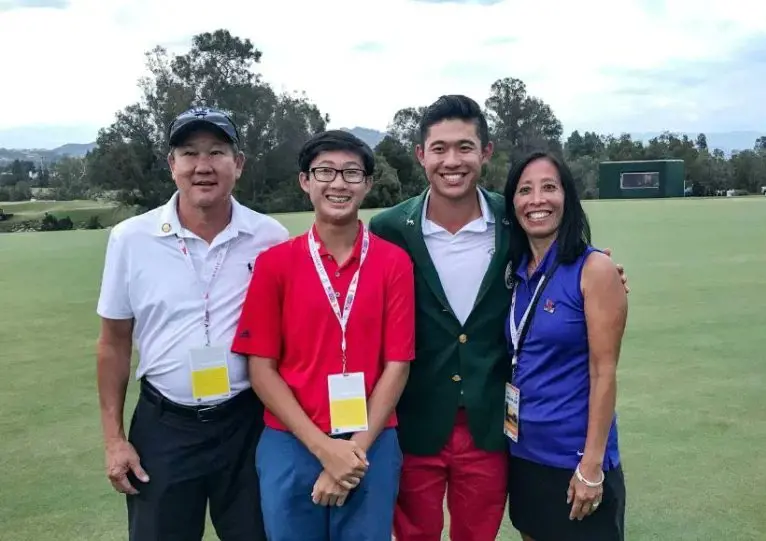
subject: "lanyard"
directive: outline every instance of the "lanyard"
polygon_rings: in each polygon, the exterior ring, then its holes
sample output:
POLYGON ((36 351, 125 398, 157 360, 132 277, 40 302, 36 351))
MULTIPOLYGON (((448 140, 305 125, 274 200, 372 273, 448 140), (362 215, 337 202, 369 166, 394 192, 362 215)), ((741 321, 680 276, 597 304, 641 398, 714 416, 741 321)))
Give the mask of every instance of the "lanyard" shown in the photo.
POLYGON ((512 361, 512 371, 511 382, 513 383, 515 376, 518 363, 518 359, 529 329, 534 311, 545 287, 555 272, 560 262, 556 261, 550 271, 542 276, 534 292, 531 300, 523 315, 518 328, 515 323, 515 315, 516 299, 518 284, 513 289, 509 320, 510 334, 514 350, 512 361))
POLYGON ((359 278, 359 274, 367 254, 369 246, 369 234, 363 223, 361 225, 363 237, 359 268, 355 272, 348 290, 346 296, 342 313, 333 287, 319 255, 318 246, 314 238, 313 230, 309 230, 308 237, 309 250, 316 270, 334 313, 341 327, 342 337, 341 348, 342 352, 343 374, 346 375, 346 329, 355 297, 359 278))
MULTIPOLYGON (((204 285, 202 290, 204 305, 204 309, 203 324, 205 332, 205 341, 208 348, 211 345, 210 338, 210 324, 209 297, 213 282, 219 271, 222 265, 231 243, 227 243, 219 250, 211 276, 204 285)), ((178 236, 178 241, 179 249, 184 256, 188 267, 189 267, 198 283, 200 282, 199 275, 195 269, 186 243, 183 237, 178 236)))

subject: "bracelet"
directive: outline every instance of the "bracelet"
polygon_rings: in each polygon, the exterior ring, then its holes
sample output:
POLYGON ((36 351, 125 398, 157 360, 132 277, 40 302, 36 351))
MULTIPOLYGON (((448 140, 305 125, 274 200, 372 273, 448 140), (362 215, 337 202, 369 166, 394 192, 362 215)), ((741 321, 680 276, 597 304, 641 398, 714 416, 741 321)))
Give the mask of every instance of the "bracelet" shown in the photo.
POLYGON ((601 471, 601 477, 600 481, 596 482, 592 482, 585 479, 581 473, 579 467, 579 463, 575 470, 575 474, 578 480, 587 486, 593 488, 601 486, 605 479, 605 475, 603 471, 601 471))

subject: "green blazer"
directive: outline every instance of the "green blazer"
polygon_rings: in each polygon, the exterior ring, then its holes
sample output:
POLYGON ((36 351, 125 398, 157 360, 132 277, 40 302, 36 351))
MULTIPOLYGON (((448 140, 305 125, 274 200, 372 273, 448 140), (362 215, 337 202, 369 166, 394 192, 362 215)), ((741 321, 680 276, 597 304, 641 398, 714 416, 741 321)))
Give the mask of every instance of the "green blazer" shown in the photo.
POLYGON ((510 303, 510 292, 505 285, 505 271, 508 260, 509 226, 505 216, 505 203, 502 195, 482 189, 495 218, 496 238, 495 253, 483 280, 473 309, 465 324, 461 325, 449 304, 423 238, 421 221, 426 192, 376 214, 369 222, 371 232, 405 249, 412 258, 415 272, 416 318, 416 358, 412 364, 409 379, 397 408, 400 444, 403 452, 416 455, 436 455, 444 447, 454 426, 457 410, 462 406, 466 410, 469 428, 476 446, 487 451, 500 451, 508 446, 503 432, 505 384, 510 364, 504 334, 504 327, 510 303))

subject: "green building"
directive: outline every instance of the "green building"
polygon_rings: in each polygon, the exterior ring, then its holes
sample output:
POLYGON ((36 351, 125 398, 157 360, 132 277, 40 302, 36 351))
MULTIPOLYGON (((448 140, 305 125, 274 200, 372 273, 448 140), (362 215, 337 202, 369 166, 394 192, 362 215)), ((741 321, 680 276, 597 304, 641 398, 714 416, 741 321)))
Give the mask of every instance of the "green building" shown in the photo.
POLYGON ((661 160, 623 161, 602 162, 599 166, 599 199, 651 198, 684 197, 685 179, 685 165, 683 160, 675 159, 661 160))

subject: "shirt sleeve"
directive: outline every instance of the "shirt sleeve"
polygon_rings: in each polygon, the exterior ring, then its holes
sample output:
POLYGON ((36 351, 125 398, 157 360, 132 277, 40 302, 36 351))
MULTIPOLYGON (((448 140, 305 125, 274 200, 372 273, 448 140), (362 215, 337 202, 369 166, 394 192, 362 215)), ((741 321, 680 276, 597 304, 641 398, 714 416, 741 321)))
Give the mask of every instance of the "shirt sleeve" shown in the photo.
POLYGON ((275 256, 280 255, 270 248, 256 258, 252 276, 243 306, 231 350, 238 354, 279 360, 282 352, 282 333, 281 329, 282 315, 283 286, 281 272, 284 267, 275 256))
POLYGON ((388 277, 386 287, 386 295, 384 319, 384 335, 383 340, 385 362, 397 361, 402 362, 412 361, 415 356, 415 298, 413 265, 408 255, 401 249, 397 247, 391 264, 388 269, 388 277))
POLYGON ((128 260, 129 256, 124 237, 113 228, 108 237, 100 292, 97 307, 97 314, 103 318, 114 319, 132 319, 134 315, 130 302, 129 289, 129 269, 128 260))

